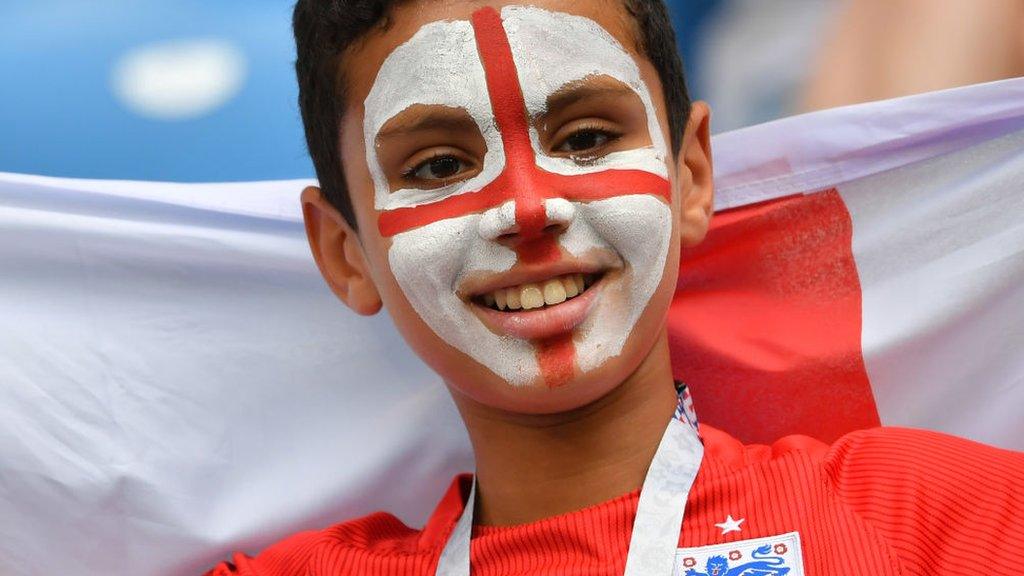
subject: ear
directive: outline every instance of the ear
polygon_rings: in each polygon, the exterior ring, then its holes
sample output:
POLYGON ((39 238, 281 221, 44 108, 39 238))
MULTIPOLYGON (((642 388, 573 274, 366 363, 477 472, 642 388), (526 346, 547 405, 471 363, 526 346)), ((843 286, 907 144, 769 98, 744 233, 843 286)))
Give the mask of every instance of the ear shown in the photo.
POLYGON ((710 110, 706 102, 699 101, 693 103, 677 161, 677 171, 682 200, 680 219, 681 243, 684 248, 698 245, 706 236, 714 210, 714 197, 713 164, 710 137, 710 110))
POLYGON ((301 196, 306 233, 316 264, 329 287, 349 308, 362 315, 373 315, 381 309, 382 303, 379 293, 370 275, 359 237, 342 215, 324 198, 318 187, 310 186, 305 189, 301 196))

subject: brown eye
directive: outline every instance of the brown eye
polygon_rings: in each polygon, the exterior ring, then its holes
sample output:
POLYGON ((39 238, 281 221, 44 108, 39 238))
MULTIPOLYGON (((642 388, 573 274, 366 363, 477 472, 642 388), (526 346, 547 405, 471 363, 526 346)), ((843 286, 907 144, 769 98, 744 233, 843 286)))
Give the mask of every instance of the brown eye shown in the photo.
POLYGON ((558 149, 559 152, 575 153, 588 151, 596 149, 606 144, 612 139, 612 135, 604 131, 592 129, 584 129, 574 133, 567 138, 558 149))
POLYGON ((430 159, 416 166, 411 172, 411 176, 417 179, 424 180, 443 180, 451 178, 462 172, 465 168, 464 163, 456 157, 449 155, 442 155, 430 159))

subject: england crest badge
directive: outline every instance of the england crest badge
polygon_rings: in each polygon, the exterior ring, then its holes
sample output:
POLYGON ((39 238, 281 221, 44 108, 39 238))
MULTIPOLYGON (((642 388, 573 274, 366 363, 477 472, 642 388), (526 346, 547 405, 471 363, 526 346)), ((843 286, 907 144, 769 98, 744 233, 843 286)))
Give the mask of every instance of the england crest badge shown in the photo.
POLYGON ((678 548, 676 555, 675 576, 804 576, 799 532, 792 532, 783 535, 691 548, 678 548))

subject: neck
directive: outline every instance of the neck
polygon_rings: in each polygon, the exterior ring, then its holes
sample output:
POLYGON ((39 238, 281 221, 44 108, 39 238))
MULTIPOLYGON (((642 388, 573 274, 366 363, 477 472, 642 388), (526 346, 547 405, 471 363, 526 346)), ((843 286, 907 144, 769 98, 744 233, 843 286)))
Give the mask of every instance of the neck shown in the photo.
POLYGON ((478 501, 475 513, 476 523, 501 526, 526 523, 591 506, 640 488, 677 401, 670 366, 667 339, 664 332, 638 369, 606 396, 586 406, 564 413, 549 415, 526 415, 501 412, 456 395, 456 402, 469 431, 477 462, 478 501))

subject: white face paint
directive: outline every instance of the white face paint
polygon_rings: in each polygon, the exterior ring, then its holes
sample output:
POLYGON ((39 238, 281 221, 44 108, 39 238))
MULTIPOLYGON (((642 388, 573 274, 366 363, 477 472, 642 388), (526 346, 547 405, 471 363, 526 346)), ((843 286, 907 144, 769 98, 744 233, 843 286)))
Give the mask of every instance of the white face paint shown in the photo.
POLYGON ((364 103, 364 138, 369 169, 375 185, 375 207, 379 210, 388 210, 427 203, 455 194, 478 189, 495 178, 505 166, 501 137, 493 121, 483 66, 477 49, 473 26, 467 21, 429 23, 422 27, 409 41, 395 49, 384 62, 364 103), (401 112, 417 104, 424 105, 438 105, 464 109, 477 124, 487 148, 481 173, 473 179, 433 190, 410 189, 392 190, 380 165, 375 145, 377 135, 386 122, 401 112))
POLYGON ((538 154, 537 164, 549 172, 568 175, 588 174, 616 168, 643 170, 667 178, 666 149, 652 99, 635 62, 612 35, 594 21, 582 17, 524 6, 510 6, 503 9, 502 14, 529 114, 534 117, 546 112, 549 97, 563 87, 589 77, 605 75, 623 82, 639 96, 648 113, 648 129, 653 146, 632 150, 614 152, 586 165, 581 165, 570 158, 544 155, 536 129, 531 129, 531 139, 538 154))
MULTIPOLYGON (((485 66, 478 49, 474 24, 468 21, 430 23, 387 57, 366 100, 364 127, 366 153, 375 187, 375 204, 385 217, 390 211, 433 206, 476 192, 499 179, 508 161, 491 103, 485 66), (396 115, 416 104, 462 108, 476 123, 488 149, 480 172, 472 179, 432 190, 391 190, 374 145, 381 128, 396 115)), ((433 332, 516 387, 536 383, 544 376, 535 342, 493 333, 455 292, 467 278, 504 273, 516 267, 519 256, 496 239, 517 230, 516 200, 498 198, 482 209, 465 213, 438 211, 439 217, 394 234, 388 256, 392 272, 409 301, 433 332)), ((556 197, 541 200, 549 221, 568 225, 557 241, 566 258, 584 259, 596 251, 616 254, 626 266, 620 275, 605 284, 585 321, 572 334, 577 369, 588 372, 619 354, 662 278, 671 238, 671 209, 653 190, 614 189, 597 200, 579 201, 556 197)), ((611 153, 585 165, 571 159, 546 155, 535 129, 529 131, 536 167, 547 173, 580 177, 612 170, 636 170, 667 179, 667 152, 651 98, 635 62, 610 34, 590 19, 518 5, 502 9, 502 23, 529 116, 542 114, 550 96, 565 87, 595 76, 609 76, 633 90, 645 107, 652 146, 611 153)))

